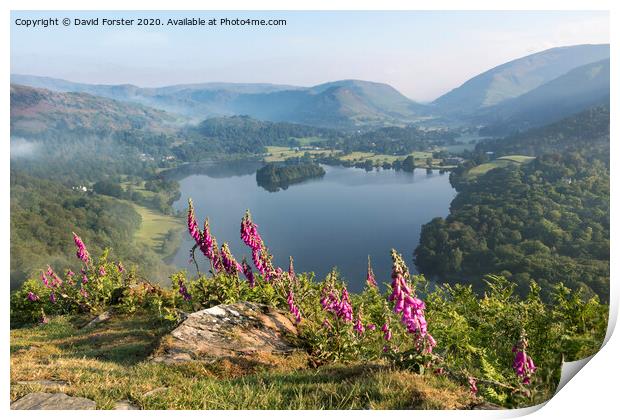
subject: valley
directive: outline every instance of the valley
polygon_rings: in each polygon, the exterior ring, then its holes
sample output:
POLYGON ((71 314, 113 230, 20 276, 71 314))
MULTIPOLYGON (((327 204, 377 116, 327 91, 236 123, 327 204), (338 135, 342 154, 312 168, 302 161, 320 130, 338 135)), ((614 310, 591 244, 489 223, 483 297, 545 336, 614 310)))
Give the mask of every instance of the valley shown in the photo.
POLYGON ((610 314, 610 120, 610 46, 604 35, 604 12, 312 12, 256 11, 202 12, 160 11, 72 12, 63 27, 24 27, 16 22, 39 22, 36 11, 16 11, 11 33, 10 136, 10 408, 169 409, 505 409, 532 407, 548 401, 557 391, 563 363, 590 357, 602 347, 610 314), (212 21, 221 25, 190 25, 212 21))

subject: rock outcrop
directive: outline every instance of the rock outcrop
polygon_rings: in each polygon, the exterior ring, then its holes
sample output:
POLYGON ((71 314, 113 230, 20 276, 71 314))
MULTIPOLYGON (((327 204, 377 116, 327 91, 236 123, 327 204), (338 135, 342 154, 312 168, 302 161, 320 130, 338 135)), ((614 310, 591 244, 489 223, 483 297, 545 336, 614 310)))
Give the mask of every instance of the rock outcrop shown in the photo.
POLYGON ((296 327, 286 314, 269 306, 246 302, 232 304, 222 304, 190 314, 179 326, 163 339, 159 348, 150 359, 155 362, 171 363, 195 360, 213 361, 222 358, 260 358, 261 356, 274 355, 286 356, 294 352, 295 347, 291 340, 297 333, 296 327))
POLYGON ((28 394, 11 404, 10 408, 13 410, 94 410, 96 407, 96 403, 90 399, 78 397, 72 397, 62 393, 52 393, 37 392, 28 394))

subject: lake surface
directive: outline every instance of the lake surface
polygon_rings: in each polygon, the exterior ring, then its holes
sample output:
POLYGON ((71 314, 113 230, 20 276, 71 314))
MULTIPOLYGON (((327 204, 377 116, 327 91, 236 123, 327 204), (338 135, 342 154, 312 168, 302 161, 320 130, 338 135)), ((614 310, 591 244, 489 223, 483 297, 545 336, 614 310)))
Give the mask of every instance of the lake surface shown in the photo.
MULTIPOLYGON (((251 262, 249 249, 239 238, 240 222, 246 208, 250 210, 264 240, 274 257, 274 263, 287 270, 289 255, 293 255, 296 272, 314 271, 320 281, 334 267, 338 268, 353 291, 360 291, 365 285, 367 255, 371 256, 374 271, 379 283, 390 281, 391 264, 390 249, 394 248, 403 255, 411 270, 415 271, 412 260, 412 254, 419 241, 421 225, 438 216, 445 217, 449 212, 449 205, 456 193, 449 183, 449 174, 417 169, 412 173, 390 170, 375 170, 368 172, 363 169, 325 166, 326 174, 323 178, 306 181, 276 192, 269 192, 257 185, 255 174, 258 164, 250 164, 242 167, 236 174, 231 168, 214 166, 197 174, 179 176, 182 197, 174 205, 175 209, 186 211, 189 196, 193 200, 200 227, 205 217, 209 217, 211 230, 220 245, 227 241, 239 262, 244 254, 251 262)), ((172 262, 195 273, 195 267, 189 263, 189 251, 193 244, 189 234, 184 233, 181 247, 172 262)), ((208 261, 197 251, 197 257, 201 270, 208 271, 208 261)))

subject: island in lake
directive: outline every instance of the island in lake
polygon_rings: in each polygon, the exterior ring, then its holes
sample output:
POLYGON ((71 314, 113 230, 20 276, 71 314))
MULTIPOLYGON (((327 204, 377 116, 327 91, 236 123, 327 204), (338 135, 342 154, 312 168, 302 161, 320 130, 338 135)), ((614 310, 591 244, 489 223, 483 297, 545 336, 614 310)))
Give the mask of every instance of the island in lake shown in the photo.
POLYGON ((306 163, 288 164, 284 165, 278 164, 270 163, 257 170, 256 175, 257 184, 270 192, 275 192, 281 189, 287 189, 290 185, 314 178, 319 178, 325 176, 325 171, 318 163, 306 163))

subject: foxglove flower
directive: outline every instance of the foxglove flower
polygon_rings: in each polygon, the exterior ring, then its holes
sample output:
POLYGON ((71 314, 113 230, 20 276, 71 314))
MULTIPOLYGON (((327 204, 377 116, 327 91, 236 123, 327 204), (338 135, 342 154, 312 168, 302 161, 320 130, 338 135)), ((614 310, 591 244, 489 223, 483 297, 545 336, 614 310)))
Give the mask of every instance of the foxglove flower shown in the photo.
POLYGON ((355 320, 353 329, 354 329, 359 336, 363 335, 365 328, 363 324, 362 315, 362 308, 360 307, 357 314, 356 320, 355 320))
POLYGON ((367 281, 367 285, 371 287, 377 288, 377 285, 374 273, 372 269, 371 264, 370 256, 368 256, 367 278, 366 281, 367 281))
POLYGON ((228 274, 232 275, 236 275, 241 269, 241 267, 236 260, 232 254, 227 243, 224 243, 221 247, 221 255, 222 265, 224 269, 228 274))
POLYGON ((75 245, 77 250, 76 253, 77 258, 84 262, 85 264, 89 264, 90 256, 83 241, 81 239, 75 232, 72 232, 75 245))
POLYGON ((119 272, 119 273, 123 273, 125 270, 125 269, 122 263, 118 261, 117 268, 119 272))
POLYGON ((209 260, 213 261, 217 250, 213 248, 218 246, 214 243, 215 238, 211 235, 208 218, 206 218, 203 226, 203 230, 198 244, 201 251, 209 260))
POLYGON ((191 300, 191 296, 188 291, 182 279, 179 279, 178 282, 179 289, 179 293, 183 298, 184 300, 189 301, 191 300))
POLYGON ((106 271, 104 266, 100 266, 99 269, 99 276, 104 276, 106 275, 106 271))
POLYGON ((82 277, 82 284, 84 284, 84 285, 88 283, 88 277, 84 274, 82 277))
POLYGON ((28 300, 32 302, 39 301, 39 296, 34 293, 31 291, 29 291, 27 297, 28 300))
POLYGON ((255 286, 255 278, 252 269, 244 257, 242 261, 242 270, 245 276, 251 289, 255 286))
POLYGON ((53 290, 50 294, 49 298, 51 303, 56 303, 57 299, 55 294, 53 290))
POLYGON ((537 368, 534 363, 532 358, 528 355, 527 355, 526 351, 528 344, 527 340, 525 338, 521 338, 521 340, 514 346, 512 350, 515 354, 515 358, 513 364, 513 368, 518 376, 522 378, 523 384, 530 384, 531 380, 531 375, 535 372, 537 368))
POLYGON ((353 312, 348 292, 345 285, 342 291, 342 295, 340 300, 340 304, 337 310, 337 314, 339 318, 340 318, 346 322, 352 321, 353 317, 353 312))
POLYGON ((289 263, 288 276, 290 281, 294 281, 296 278, 296 274, 295 274, 293 258, 291 255, 289 258, 289 263))
POLYGON ((370 330, 371 331, 375 331, 376 329, 376 325, 373 323, 366 325, 366 329, 370 330))
POLYGON ((196 220, 193 204, 191 197, 188 201, 188 205, 187 224, 190 235, 199 246, 201 242, 201 233, 196 220))
POLYGON ((48 278, 44 272, 43 272, 41 276, 41 280, 44 286, 48 287, 48 288, 50 287, 50 283, 48 278))
POLYGON ((384 332, 384 337, 385 341, 391 341, 392 337, 392 333, 389 327, 389 323, 387 322, 385 322, 382 327, 380 331, 384 332))
POLYGON ((212 261, 213 267, 216 273, 218 273, 225 270, 224 267, 221 254, 218 247, 216 238, 212 236, 212 243, 213 245, 211 249, 212 249, 213 255, 211 261, 212 261))
POLYGON ((56 274, 51 267, 49 264, 46 272, 44 276, 45 276, 48 281, 48 283, 53 289, 62 285, 62 281, 56 274), (51 278, 51 281, 48 280, 51 278))
POLYGON ((407 283, 409 276, 408 270, 401 256, 393 249, 391 252, 393 261, 392 280, 392 292, 388 299, 394 303, 394 313, 402 313, 401 321, 406 327, 408 332, 414 335, 416 346, 426 352, 431 352, 436 343, 432 336, 428 335, 427 324, 424 314, 425 306, 424 302, 415 296, 407 283))
POLYGON ((478 390, 477 386, 477 382, 475 378, 471 377, 469 377, 468 380, 468 382, 470 386, 470 392, 475 395, 477 394, 478 390))
POLYGON ((295 320, 297 324, 301 322, 301 315, 299 309, 295 303, 294 299, 294 295, 292 290, 290 290, 287 297, 287 301, 289 308, 290 313, 295 317, 295 320))
POLYGON ((263 241, 259 234, 257 225, 253 223, 249 210, 247 210, 242 220, 240 234, 241 238, 245 244, 253 250, 260 251, 263 245, 263 241))

